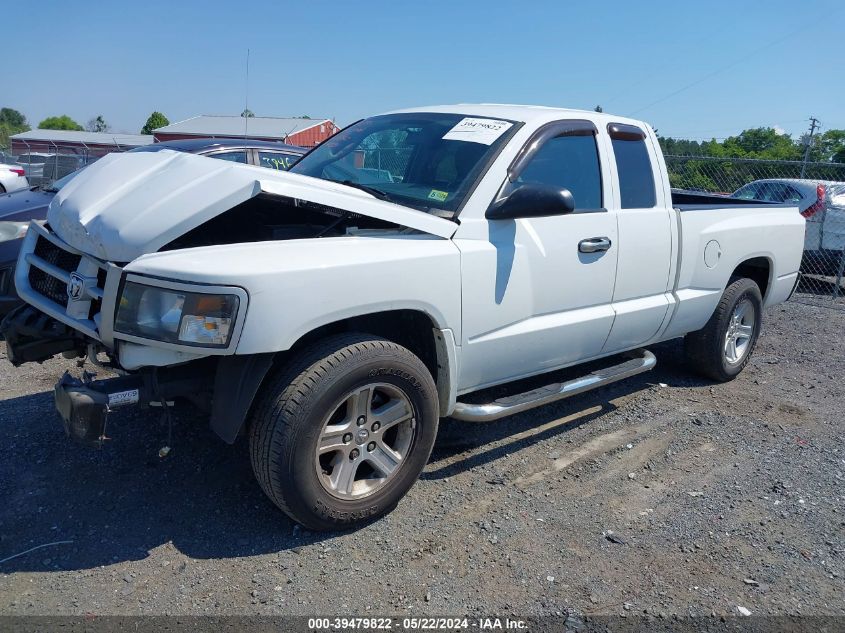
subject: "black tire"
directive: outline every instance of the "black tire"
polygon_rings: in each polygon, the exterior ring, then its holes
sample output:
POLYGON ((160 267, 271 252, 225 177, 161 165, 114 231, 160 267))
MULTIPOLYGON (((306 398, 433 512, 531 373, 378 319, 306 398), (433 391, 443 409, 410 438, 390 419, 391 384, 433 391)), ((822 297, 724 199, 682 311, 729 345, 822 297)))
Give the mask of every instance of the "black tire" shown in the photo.
POLYGON ((364 334, 343 334, 329 337, 311 347, 275 374, 262 388, 252 415, 250 429, 250 451, 253 470, 262 489, 275 504, 295 521, 312 530, 338 530, 357 526, 389 513, 417 480, 429 457, 436 437, 439 418, 437 391, 431 374, 420 359, 404 347, 384 339, 364 334), (413 410, 411 439, 404 459, 391 477, 382 487, 359 499, 341 499, 329 493, 318 476, 317 444, 323 431, 323 423, 347 392, 374 382, 387 384, 403 393, 413 410))
POLYGON ((691 368, 704 376, 719 382, 726 382, 735 378, 744 368, 748 362, 758 339, 762 323, 762 298, 760 290, 755 282, 747 278, 732 278, 713 314, 705 326, 700 330, 687 334, 685 338, 685 352, 691 368), (754 308, 753 331, 744 355, 733 363, 729 362, 726 352, 726 340, 736 306, 746 300, 750 301, 754 308))

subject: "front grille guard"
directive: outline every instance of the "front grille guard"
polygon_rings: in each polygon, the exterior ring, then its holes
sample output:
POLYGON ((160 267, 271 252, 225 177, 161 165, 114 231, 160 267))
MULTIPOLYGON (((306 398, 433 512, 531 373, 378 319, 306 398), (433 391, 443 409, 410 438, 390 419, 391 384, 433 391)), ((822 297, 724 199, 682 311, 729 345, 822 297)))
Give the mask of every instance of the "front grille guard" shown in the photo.
POLYGON ((96 259, 68 245, 45 227, 33 222, 24 239, 15 272, 15 283, 18 295, 28 303, 61 322, 110 347, 113 343, 112 336, 114 299, 107 300, 105 290, 108 285, 119 283, 121 271, 120 267, 96 259), (73 272, 84 280, 79 297, 75 300, 64 298, 58 296, 57 288, 61 285, 67 289, 73 272), (64 252, 56 255, 54 264, 44 254, 49 251, 44 244, 39 245, 39 239, 46 240, 54 247, 64 252), (75 270, 65 270, 78 258, 75 270), (49 296, 42 291, 48 291, 49 296))

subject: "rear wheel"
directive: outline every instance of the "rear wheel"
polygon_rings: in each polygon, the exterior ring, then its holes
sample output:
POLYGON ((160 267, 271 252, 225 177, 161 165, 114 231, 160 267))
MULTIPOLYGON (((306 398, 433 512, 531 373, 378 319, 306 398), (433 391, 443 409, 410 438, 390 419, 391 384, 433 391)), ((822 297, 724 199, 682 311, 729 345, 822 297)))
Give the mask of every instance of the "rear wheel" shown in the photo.
POLYGON ((313 530, 346 529, 390 512, 418 478, 429 457, 436 436, 438 420, 438 402, 434 382, 426 366, 407 349, 389 341, 365 335, 348 334, 328 338, 278 373, 260 394, 251 425, 250 448, 253 470, 262 488, 271 500, 294 520, 313 530))
POLYGON ((691 366, 700 373, 714 380, 722 382, 732 380, 744 369, 756 344, 762 324, 762 298, 759 288, 755 282, 746 278, 739 278, 732 281, 725 290, 717 307, 707 324, 701 330, 688 334, 685 339, 685 351, 691 366))

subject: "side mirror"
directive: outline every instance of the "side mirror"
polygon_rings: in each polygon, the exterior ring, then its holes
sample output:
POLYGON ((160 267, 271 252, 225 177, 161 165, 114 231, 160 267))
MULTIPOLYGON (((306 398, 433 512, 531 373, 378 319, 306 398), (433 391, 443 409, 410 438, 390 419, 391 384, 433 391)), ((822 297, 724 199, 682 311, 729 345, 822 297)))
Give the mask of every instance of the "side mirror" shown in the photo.
POLYGON ((507 196, 496 201, 488 208, 485 215, 487 219, 498 220, 553 216, 567 214, 574 211, 575 205, 571 192, 567 189, 536 183, 527 183, 517 187, 507 196))

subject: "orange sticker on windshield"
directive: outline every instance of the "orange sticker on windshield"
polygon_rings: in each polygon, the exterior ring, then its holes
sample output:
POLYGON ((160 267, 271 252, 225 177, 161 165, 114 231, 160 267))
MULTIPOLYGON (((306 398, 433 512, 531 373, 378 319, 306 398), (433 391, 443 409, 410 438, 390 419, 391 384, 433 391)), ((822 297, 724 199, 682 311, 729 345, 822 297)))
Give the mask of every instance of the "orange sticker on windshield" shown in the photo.
POLYGON ((448 196, 448 192, 437 190, 431 190, 427 198, 442 202, 445 201, 448 196))

